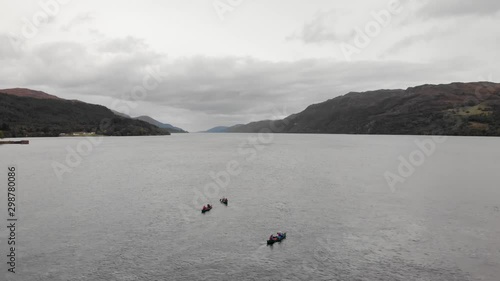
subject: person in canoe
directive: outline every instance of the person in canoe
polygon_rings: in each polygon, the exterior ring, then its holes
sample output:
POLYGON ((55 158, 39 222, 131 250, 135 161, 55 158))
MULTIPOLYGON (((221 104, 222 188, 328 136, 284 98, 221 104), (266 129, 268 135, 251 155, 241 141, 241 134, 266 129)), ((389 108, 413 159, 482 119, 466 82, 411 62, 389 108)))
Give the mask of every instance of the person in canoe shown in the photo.
POLYGON ((276 242, 280 242, 284 239, 286 238, 286 233, 278 232, 277 236, 273 234, 271 235, 267 241, 267 245, 272 245, 276 242))

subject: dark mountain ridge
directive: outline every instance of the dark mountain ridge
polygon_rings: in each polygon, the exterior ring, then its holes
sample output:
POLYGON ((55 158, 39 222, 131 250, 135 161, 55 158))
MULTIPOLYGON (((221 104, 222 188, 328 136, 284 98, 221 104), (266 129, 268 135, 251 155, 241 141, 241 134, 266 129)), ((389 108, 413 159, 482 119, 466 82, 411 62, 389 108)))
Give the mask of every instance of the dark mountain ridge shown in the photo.
POLYGON ((180 128, 174 126, 170 124, 164 123, 161 122, 156 120, 149 116, 139 116, 139 117, 132 118, 135 119, 147 122, 148 123, 156 126, 160 128, 167 129, 169 132, 174 133, 186 133, 188 132, 180 128))
POLYGON ((364 92, 353 92, 316 104, 311 105, 301 112, 280 120, 267 120, 254 122, 241 126, 228 128, 228 132, 249 132, 253 133, 265 130, 277 133, 364 134, 426 135, 432 134, 441 135, 459 135, 500 136, 500 84, 488 82, 477 82, 473 83, 455 83, 443 85, 425 85, 409 88, 405 90, 383 90, 364 92))
POLYGON ((202 132, 211 133, 223 133, 227 131, 230 127, 226 126, 216 126, 218 127, 214 127, 208 130, 202 132))
POLYGON ((53 96, 50 99, 44 92, 30 91, 28 95, 24 94, 12 94, 12 91, 6 90, 0 90, 0 129, 3 133, 4 137, 51 137, 78 132, 87 133, 92 133, 111 136, 170 135, 167 130, 162 129, 143 121, 130 119, 117 116, 110 110, 104 106, 85 103, 80 101, 66 100, 53 96))
POLYGON ((40 99, 42 99, 62 100, 62 99, 56 96, 45 93, 46 92, 39 91, 23 88, 14 88, 10 89, 6 89, 0 90, 1 93, 12 95, 20 97, 28 97, 40 99))

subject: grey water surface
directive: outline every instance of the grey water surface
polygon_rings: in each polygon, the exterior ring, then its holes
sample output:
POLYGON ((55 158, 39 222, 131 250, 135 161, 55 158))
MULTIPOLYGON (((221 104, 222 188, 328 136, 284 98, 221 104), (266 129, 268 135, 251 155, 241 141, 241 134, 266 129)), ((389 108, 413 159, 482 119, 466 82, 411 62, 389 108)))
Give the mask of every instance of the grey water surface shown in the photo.
POLYGON ((17 166, 17 251, 16 274, 7 272, 7 190, 0 192, 0 210, 2 214, 0 279, 7 280, 378 280, 500 280, 500 140, 495 138, 452 137, 436 142, 429 137, 399 136, 194 134, 181 134, 162 137, 108 137, 91 141, 85 138, 36 138, 28 145, 0 145, 0 181, 6 187, 8 164, 17 166), (287 232, 287 239, 271 247, 265 244, 269 235, 281 230, 287 232), (388 173, 402 178, 391 189, 384 175, 388 173), (402 160, 415 162, 409 171, 397 172, 402 160), (420 153, 415 140, 429 144, 429 155, 420 153), (203 215, 200 211, 204 203, 212 203, 215 208, 203 215), (224 196, 230 199, 227 207, 218 202, 224 196))

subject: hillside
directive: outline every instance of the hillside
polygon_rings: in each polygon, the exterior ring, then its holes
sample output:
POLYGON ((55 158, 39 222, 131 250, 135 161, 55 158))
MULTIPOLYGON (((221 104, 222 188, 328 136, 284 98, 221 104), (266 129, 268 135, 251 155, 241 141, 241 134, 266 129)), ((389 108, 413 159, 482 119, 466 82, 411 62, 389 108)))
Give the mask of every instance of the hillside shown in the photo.
POLYGON ((227 130, 231 127, 223 126, 219 126, 215 127, 205 131, 202 132, 206 133, 222 133, 227 132, 227 130))
POLYGON ((282 120, 253 122, 245 125, 229 128, 228 132, 258 132, 266 128, 277 133, 320 133, 343 134, 384 134, 407 135, 425 135, 429 134, 444 135, 475 135, 500 136, 500 84, 485 82, 475 83, 455 83, 444 85, 424 85, 403 90, 382 90, 359 93, 354 92, 317 104, 311 105, 301 112, 290 116, 282 120))
POLYGON ((126 114, 110 109, 114 114, 120 117, 126 118, 133 119, 132 117, 126 114))
POLYGON ((46 93, 41 91, 37 91, 29 89, 23 88, 14 88, 12 89, 6 89, 0 90, 0 93, 3 93, 20 97, 28 97, 40 99, 44 99, 61 100, 58 96, 50 95, 46 93))
POLYGON ((117 116, 110 110, 104 106, 89 104, 78 101, 71 101, 58 98, 44 98, 44 93, 34 97, 16 94, 8 94, 9 90, 0 93, 0 129, 6 137, 47 137, 58 136, 63 133, 66 134, 77 132, 92 132, 103 135, 116 136, 159 135, 170 135, 168 131, 139 120, 134 120, 117 116))
POLYGON ((160 122, 148 116, 140 116, 135 118, 133 119, 135 119, 143 121, 156 126, 160 128, 167 129, 169 132, 174 133, 186 133, 188 132, 180 128, 173 126, 173 125, 160 122))

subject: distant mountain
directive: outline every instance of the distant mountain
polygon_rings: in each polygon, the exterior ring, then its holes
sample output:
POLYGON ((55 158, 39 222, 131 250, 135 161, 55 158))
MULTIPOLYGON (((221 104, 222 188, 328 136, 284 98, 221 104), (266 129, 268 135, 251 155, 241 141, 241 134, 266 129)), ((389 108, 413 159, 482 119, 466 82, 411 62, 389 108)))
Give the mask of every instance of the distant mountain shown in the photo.
POLYGON ((120 117, 126 118, 133 119, 132 117, 126 114, 110 109, 114 114, 120 117))
POLYGON ((156 126, 160 128, 167 129, 169 132, 174 133, 187 133, 187 131, 169 124, 162 123, 148 116, 140 116, 133 119, 141 120, 148 123, 156 126))
POLYGON ((158 121, 148 116, 142 116, 136 117, 134 118, 126 114, 114 110, 110 110, 116 115, 125 118, 140 120, 156 126, 159 128, 167 129, 170 133, 188 133, 182 129, 169 124, 165 124, 158 121))
POLYGON ((12 89, 6 89, 0 90, 1 93, 3 93, 20 97, 29 97, 39 99, 44 99, 61 100, 58 96, 50 95, 46 93, 41 91, 37 91, 29 89, 23 88, 14 88, 12 89))
POLYGON ((474 83, 455 83, 444 85, 424 85, 403 90, 382 90, 359 93, 354 92, 317 104, 311 105, 301 112, 290 116, 282 120, 271 121, 269 120, 254 122, 241 126, 229 128, 227 132, 258 132, 264 130, 281 133, 358 134, 433 135, 473 135, 500 136, 500 84, 484 82, 474 83))
POLYGON ((230 126, 219 126, 209 129, 210 130, 199 132, 202 133, 223 133, 236 132, 236 129, 240 127, 240 126, 244 126, 244 124, 236 124, 238 125, 230 126))
POLYGON ((2 131, 5 137, 41 137, 45 136, 49 137, 78 132, 83 132, 114 136, 162 135, 167 135, 171 134, 167 130, 159 128, 143 121, 130 119, 117 116, 110 110, 103 106, 76 101, 65 100, 42 92, 24 89, 21 91, 17 89, 8 89, 6 90, 0 90, 0 131, 2 131))
POLYGON ((227 130, 231 127, 223 126, 217 126, 219 127, 215 127, 210 129, 206 131, 203 132, 210 133, 222 133, 227 132, 227 130))

